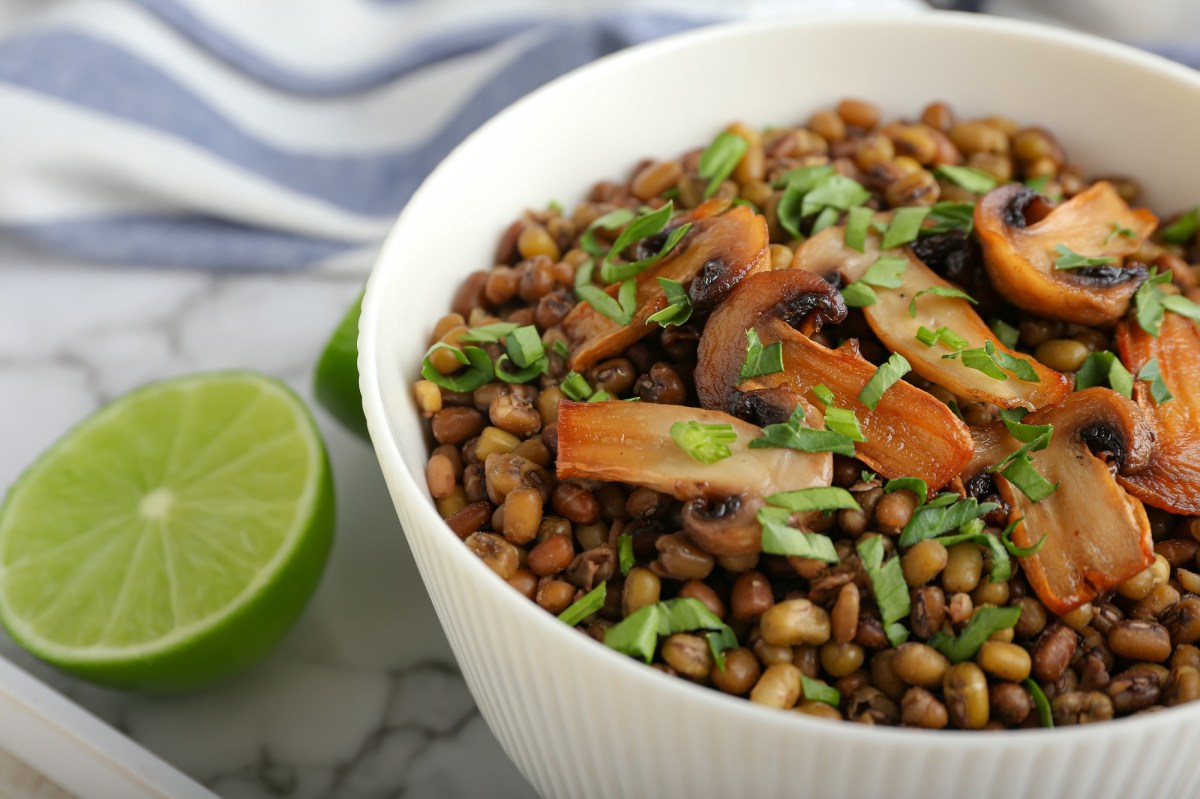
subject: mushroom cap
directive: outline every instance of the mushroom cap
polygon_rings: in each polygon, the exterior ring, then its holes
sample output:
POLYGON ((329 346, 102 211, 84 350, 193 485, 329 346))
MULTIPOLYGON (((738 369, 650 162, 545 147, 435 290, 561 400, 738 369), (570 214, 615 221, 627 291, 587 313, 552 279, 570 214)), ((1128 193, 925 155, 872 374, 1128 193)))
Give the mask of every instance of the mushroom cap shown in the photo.
POLYGON ((1130 300, 1147 273, 1141 264, 1120 265, 1120 259, 1135 254, 1157 226, 1157 219, 1148 209, 1130 209, 1111 184, 1101 180, 1056 208, 1030 188, 1016 183, 1003 185, 986 194, 975 207, 975 226, 992 284, 999 293, 1024 310, 1049 318, 1093 326, 1115 321, 1127 312, 1130 300), (1057 269, 1058 245, 1084 256, 1106 256, 1118 259, 1115 264, 1077 269, 1057 269), (1113 234, 1119 227, 1133 232, 1131 236, 1113 234))
POLYGON ((763 503, 760 497, 734 495, 718 501, 712 501, 699 497, 686 503, 682 509, 681 518, 684 534, 709 553, 720 556, 752 554, 762 551, 762 530, 756 516, 763 503))

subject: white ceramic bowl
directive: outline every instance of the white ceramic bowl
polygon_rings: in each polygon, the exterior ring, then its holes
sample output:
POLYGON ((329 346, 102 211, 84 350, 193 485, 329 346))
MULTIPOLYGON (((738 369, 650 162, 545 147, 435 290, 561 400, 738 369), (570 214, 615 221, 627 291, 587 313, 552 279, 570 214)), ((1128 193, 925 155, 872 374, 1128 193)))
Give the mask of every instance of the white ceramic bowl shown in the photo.
POLYGON ((575 72, 527 97, 488 123, 453 152, 414 195, 387 242, 369 285, 361 321, 360 364, 364 402, 374 444, 410 545, 471 691, 505 750, 541 794, 550 797, 706 797, 799 795, 813 797, 1191 797, 1200 795, 1200 704, 1117 722, 1059 730, 995 733, 927 732, 825 722, 761 707, 660 674, 567 628, 496 578, 443 524, 428 497, 424 475, 426 440, 411 395, 428 334, 465 274, 488 266, 499 233, 524 207, 540 207, 553 197, 571 204, 597 179, 625 175, 635 161, 647 155, 669 156, 703 144, 733 118, 761 125, 802 120, 846 94, 872 99, 890 115, 914 115, 931 99, 944 99, 965 115, 997 113, 1049 126, 1088 171, 1138 176, 1152 205, 1164 212, 1192 205, 1199 196, 1200 75, 1159 58, 1101 40, 1011 21, 933 13, 902 16, 835 16, 711 28, 624 52, 575 72))

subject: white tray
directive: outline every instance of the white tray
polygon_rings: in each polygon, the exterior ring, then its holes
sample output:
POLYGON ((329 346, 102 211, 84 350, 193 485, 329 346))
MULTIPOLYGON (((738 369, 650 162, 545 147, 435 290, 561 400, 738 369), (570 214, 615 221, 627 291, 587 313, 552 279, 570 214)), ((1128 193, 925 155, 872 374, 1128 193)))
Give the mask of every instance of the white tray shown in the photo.
POLYGON ((0 657, 0 799, 218 799, 215 795, 16 667, 0 657))

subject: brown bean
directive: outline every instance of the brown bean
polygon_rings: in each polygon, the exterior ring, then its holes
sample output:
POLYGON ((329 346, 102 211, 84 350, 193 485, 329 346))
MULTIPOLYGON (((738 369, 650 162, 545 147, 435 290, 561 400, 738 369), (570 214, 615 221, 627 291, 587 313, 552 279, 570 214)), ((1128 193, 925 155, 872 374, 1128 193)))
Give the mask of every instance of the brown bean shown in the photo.
POLYGON ((523 395, 512 392, 504 392, 496 395, 489 405, 489 416, 493 425, 501 430, 521 438, 528 438, 541 430, 542 420, 531 399, 523 395))
POLYGON ((576 592, 576 586, 564 581, 555 579, 544 579, 539 582, 536 594, 536 601, 539 606, 555 615, 560 614, 573 603, 576 592))
POLYGON ((930 127, 943 132, 948 132, 954 123, 953 113, 949 105, 943 102, 937 101, 926 106, 921 115, 921 122, 930 127))
POLYGON ((899 490, 883 495, 875 506, 875 518, 880 531, 893 535, 898 534, 910 520, 917 504, 917 498, 912 492, 905 490, 899 490))
POLYGON ((555 535, 544 540, 535 546, 529 553, 528 564, 531 571, 539 577, 553 575, 567 568, 574 558, 574 547, 570 536, 562 535, 555 535))
POLYGON ((867 101, 853 98, 846 98, 840 101, 836 109, 837 113, 847 125, 867 129, 871 129, 879 123, 880 117, 880 110, 878 106, 867 101))
POLYGON ((500 537, 493 534, 476 532, 467 537, 465 541, 467 548, 484 562, 490 568, 506 580, 514 575, 519 565, 519 556, 515 547, 500 537))
POLYGON ((860 594, 857 584, 849 583, 842 587, 831 613, 831 620, 833 639, 839 643, 847 643, 853 641, 857 632, 860 607, 860 594))
POLYGON ((911 623, 913 632, 918 636, 927 639, 933 635, 941 629, 945 616, 945 596, 943 590, 936 586, 926 586, 915 591, 912 602, 911 623))
POLYGON ((827 673, 835 678, 845 676, 858 670, 864 662, 865 654, 862 647, 853 643, 840 643, 833 641, 828 641, 820 647, 820 657, 821 663, 827 673))
POLYGON ((630 191, 634 196, 643 201, 656 197, 676 185, 683 172, 682 166, 678 160, 649 163, 635 175, 630 185, 630 191))
POLYGON ((1155 553, 1164 557, 1173 568, 1187 565, 1195 560, 1197 553, 1200 549, 1200 543, 1193 539, 1174 538, 1154 542, 1155 553))
POLYGON ((982 573, 983 561, 979 547, 971 541, 957 543, 947 550, 947 561, 942 576, 942 586, 948 592, 970 592, 977 586, 982 573))
POLYGON ((1146 621, 1133 621, 1127 620, 1115 624, 1108 634, 1107 638, 1109 646, 1115 654, 1135 660, 1157 662, 1165 661, 1171 654, 1171 645, 1170 636, 1166 628, 1159 624, 1146 621))
POLYGON ((901 557, 901 565, 905 580, 910 587, 916 588, 927 584, 945 568, 948 560, 947 548, 933 538, 919 542, 901 557))
POLYGON ((731 590, 731 610, 733 618, 739 620, 752 620, 757 618, 774 604, 773 593, 769 581, 761 572, 750 570, 740 573, 731 590))
POLYGON ((603 520, 589 525, 574 525, 575 540, 583 550, 590 550, 607 544, 609 537, 610 525, 603 520))
POLYGON ((678 580, 704 580, 712 571, 715 564, 713 557, 683 535, 677 533, 659 537, 654 544, 659 554, 652 567, 660 576, 678 580))
POLYGON ((897 676, 910 685, 925 687, 931 687, 941 684, 950 665, 946 657, 928 645, 917 642, 906 642, 897 648, 893 667, 897 676))
POLYGON ((895 665, 896 649, 887 649, 874 655, 869 664, 870 683, 894 701, 899 701, 906 690, 908 686, 895 672, 895 665))
POLYGON ((1111 698, 1100 692, 1068 691, 1054 697, 1050 701, 1054 724, 1058 726, 1093 723, 1113 719, 1114 710, 1111 698))
POLYGON ((791 663, 778 663, 770 666, 763 672, 750 693, 750 702, 783 709, 794 707, 801 693, 801 671, 791 663))
POLYGON ((683 676, 698 680, 707 677, 713 666, 713 660, 707 640, 701 636, 687 633, 677 633, 667 637, 662 643, 662 656, 665 661, 683 676))
POLYGON ((469 504, 446 518, 447 525, 461 538, 465 538, 483 527, 491 517, 492 507, 488 501, 480 501, 469 504))
POLYGON ((693 580, 686 583, 681 587, 677 595, 680 598, 688 598, 695 599, 701 602, 717 617, 723 619, 726 614, 725 604, 714 590, 710 586, 703 582, 693 580))
POLYGON ((1019 682, 1027 678, 1031 670, 1031 657, 1026 649, 1016 644, 987 641, 982 644, 976 655, 976 662, 987 673, 1003 680, 1019 682))
POLYGON ((832 110, 819 110, 811 116, 806 126, 829 143, 839 142, 846 138, 846 124, 842 117, 832 110))
POLYGON ((1147 596, 1133 605, 1129 612, 1129 617, 1133 619, 1153 621, 1172 612, 1180 601, 1180 592, 1168 583, 1163 582, 1156 585, 1147 596))
POLYGON ((793 599, 779 603, 766 610, 760 618, 760 631, 765 642, 774 645, 822 644, 830 639, 830 622, 828 614, 825 610, 806 599, 793 599))
POLYGON ((1078 370, 1089 353, 1087 346, 1081 342, 1070 339, 1053 339, 1044 342, 1037 347, 1033 356, 1040 362, 1050 368, 1062 372, 1074 372, 1078 370))
POLYGON ((446 455, 436 454, 429 459, 426 468, 426 475, 430 493, 435 498, 444 498, 453 493, 456 483, 453 462, 446 455))
POLYGON ((634 566, 626 577, 623 588, 622 601, 622 608, 623 616, 627 617, 647 606, 657 603, 660 598, 661 585, 659 577, 648 569, 634 566))
POLYGON ((979 583, 971 593, 972 602, 977 606, 986 605, 999 607, 1007 605, 1011 596, 1008 581, 993 582, 989 580, 979 583))
POLYGON ((537 577, 525 567, 519 567, 508 580, 509 584, 515 588, 528 599, 535 600, 538 581, 537 577))
POLYGON ((596 522, 600 517, 600 510, 599 503, 591 492, 573 483, 561 481, 555 489, 551 498, 555 512, 560 515, 577 524, 590 524, 596 522))
POLYGON ((600 363, 587 372, 585 376, 594 390, 603 390, 615 397, 625 393, 632 387, 637 377, 637 372, 632 362, 625 358, 615 358, 600 363))
POLYGON ((969 594, 960 592, 951 594, 947 608, 947 614, 951 622, 955 625, 959 625, 970 619, 974 613, 974 606, 969 594))
POLYGON ((656 403, 678 405, 684 403, 687 397, 687 387, 683 380, 675 369, 667 363, 661 362, 653 364, 648 373, 643 375, 637 380, 635 390, 642 401, 656 403))
POLYGON ((1010 728, 1020 725, 1029 715, 1033 706, 1032 700, 1027 690, 1020 685, 1012 682, 1003 682, 991 686, 989 693, 990 710, 992 717, 1010 728))
POLYGON ((870 686, 865 686, 852 692, 846 704, 846 715, 850 720, 860 723, 872 725, 896 725, 900 719, 900 711, 896 704, 878 689, 870 686))
POLYGON ((1127 715, 1157 704, 1161 697, 1164 680, 1160 674, 1151 670, 1135 666, 1112 677, 1105 691, 1112 701, 1114 709, 1118 714, 1127 715))
POLYGON ((792 647, 793 654, 792 661, 806 676, 815 679, 819 677, 821 671, 820 648, 814 645, 806 644, 792 647))
POLYGON ((1031 638, 1041 633, 1045 627, 1047 620, 1046 612, 1040 601, 1031 596, 1021 597, 1015 604, 1022 610, 1013 631, 1019 636, 1026 638, 1031 638))
POLYGON ((503 504, 504 514, 503 532, 506 539, 512 543, 520 545, 528 543, 536 537, 541 524, 543 503, 540 493, 534 489, 522 487, 509 492, 503 504))
POLYGON ((484 417, 479 411, 473 408, 455 407, 444 408, 433 416, 431 422, 433 436, 441 444, 448 444, 459 445, 482 432, 485 425, 484 417))
POLYGON ((742 647, 725 652, 725 666, 723 670, 714 665, 710 672, 710 677, 717 688, 726 693, 734 695, 745 695, 759 679, 761 672, 758 660, 750 650, 742 647))
POLYGON ((1172 668, 1163 695, 1163 702, 1168 706, 1175 706, 1200 699, 1200 670, 1193 666, 1176 666, 1172 668))
POLYGON ((1045 631, 1038 641, 1032 657, 1032 669, 1035 676, 1040 682, 1052 682, 1060 677, 1070 663, 1078 644, 1075 632, 1066 626, 1055 625, 1045 631))
POLYGON ((961 729, 982 729, 987 723, 990 711, 988 687, 983 671, 974 663, 964 662, 953 666, 946 672, 943 682, 943 692, 949 717, 954 726, 961 729))
POLYGON ((1200 598, 1192 596, 1181 601, 1164 620, 1167 624, 1167 628, 1173 645, 1177 647, 1194 644, 1200 640, 1200 598))
POLYGON ((932 693, 922 687, 912 687, 906 690, 901 701, 901 721, 904 725, 932 729, 942 729, 948 724, 948 716, 946 708, 932 693))

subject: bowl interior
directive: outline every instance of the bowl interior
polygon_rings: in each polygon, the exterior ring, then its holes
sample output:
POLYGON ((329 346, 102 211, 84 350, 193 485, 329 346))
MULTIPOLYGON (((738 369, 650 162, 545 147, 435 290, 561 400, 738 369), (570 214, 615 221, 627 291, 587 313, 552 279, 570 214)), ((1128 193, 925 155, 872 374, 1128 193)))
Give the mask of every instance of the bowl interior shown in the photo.
MULTIPOLYGON (((372 435, 394 495, 416 522, 406 534, 421 538, 466 579, 493 581, 496 603, 507 603, 524 624, 554 621, 498 581, 439 523, 425 489, 426 440, 410 394, 432 325, 448 308, 455 290, 469 271, 490 268, 499 233, 526 207, 538 208, 555 198, 570 207, 600 178, 622 179, 640 157, 668 157, 705 144, 732 119, 761 126, 794 123, 848 95, 876 101, 888 116, 916 116, 928 101, 945 100, 964 116, 999 114, 1052 129, 1087 175, 1129 174, 1143 183, 1149 205, 1164 214, 1196 203, 1200 161, 1193 157, 1195 132, 1200 129, 1200 79, 1192 71, 1116 44, 1021 23, 933 13, 898 16, 834 16, 738 25, 701 31, 603 60, 528 97, 493 120, 451 154, 412 199, 385 246, 366 295, 360 341, 362 385, 372 435)), ((562 646, 592 646, 563 628, 562 646)), ((627 661, 627 673, 653 674, 627 661)))

